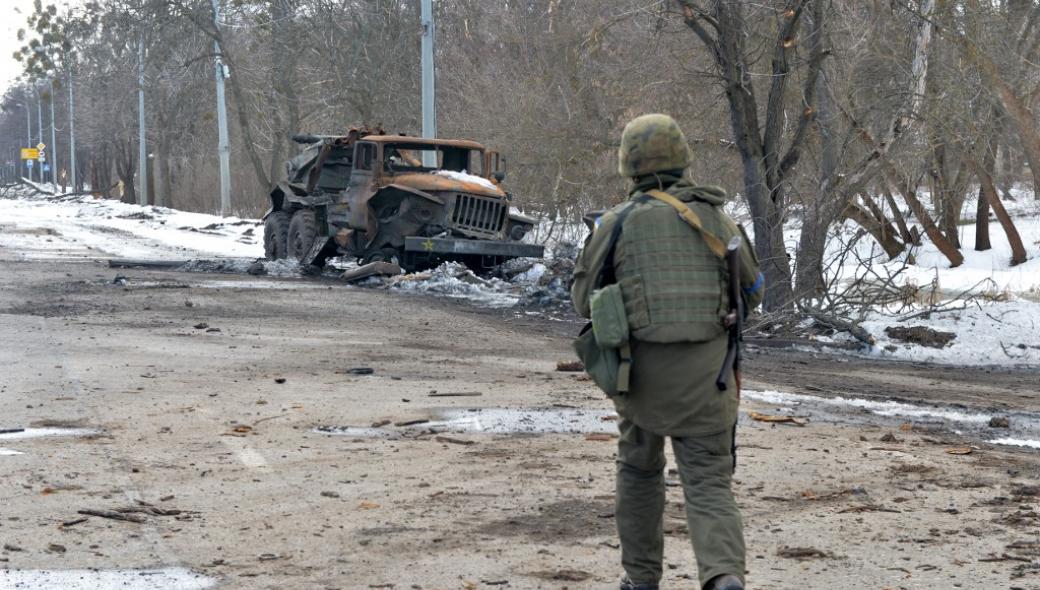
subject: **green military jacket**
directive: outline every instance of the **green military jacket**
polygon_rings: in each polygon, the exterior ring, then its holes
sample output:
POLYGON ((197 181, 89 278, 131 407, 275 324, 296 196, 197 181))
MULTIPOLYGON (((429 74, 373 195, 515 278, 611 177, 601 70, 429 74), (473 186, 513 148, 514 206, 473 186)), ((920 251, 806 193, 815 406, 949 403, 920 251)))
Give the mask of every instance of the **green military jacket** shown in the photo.
MULTIPOLYGON (((725 355, 727 340, 722 320, 728 306, 725 294, 725 265, 706 248, 699 233, 684 222, 670 205, 654 199, 639 199, 644 191, 659 187, 656 177, 634 186, 629 199, 637 201, 626 217, 615 251, 616 278, 621 287, 632 335, 632 369, 629 393, 612 398, 620 414, 648 431, 668 436, 696 436, 716 433, 731 427, 736 420, 737 400, 736 391, 719 392, 714 384, 725 355)), ((740 282, 748 309, 757 306, 762 300, 763 286, 757 258, 744 232, 721 210, 727 195, 719 187, 695 186, 677 177, 659 175, 668 193, 686 203, 701 219, 705 228, 726 243, 733 236, 742 235, 740 282)), ((584 317, 590 317, 589 300, 607 253, 610 237, 624 202, 599 218, 576 263, 571 293, 576 310, 584 317)))

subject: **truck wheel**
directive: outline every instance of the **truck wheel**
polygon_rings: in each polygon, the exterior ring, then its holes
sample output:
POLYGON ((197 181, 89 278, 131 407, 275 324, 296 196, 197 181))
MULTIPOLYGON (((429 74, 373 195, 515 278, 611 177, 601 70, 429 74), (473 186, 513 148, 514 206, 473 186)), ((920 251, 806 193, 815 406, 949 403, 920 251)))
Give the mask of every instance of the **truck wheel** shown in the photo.
POLYGON ((287 248, 289 257, 298 260, 303 260, 312 248, 317 237, 317 227, 315 214, 312 210, 302 209, 294 214, 288 226, 287 248))
POLYGON ((265 220, 264 233, 264 241, 265 257, 269 260, 285 259, 287 255, 287 237, 288 227, 290 223, 289 215, 283 211, 277 211, 270 214, 265 220))
POLYGON ((362 264, 367 264, 373 262, 391 262, 401 264, 401 254, 398 249, 388 246, 386 246, 378 250, 371 252, 362 259, 362 264))

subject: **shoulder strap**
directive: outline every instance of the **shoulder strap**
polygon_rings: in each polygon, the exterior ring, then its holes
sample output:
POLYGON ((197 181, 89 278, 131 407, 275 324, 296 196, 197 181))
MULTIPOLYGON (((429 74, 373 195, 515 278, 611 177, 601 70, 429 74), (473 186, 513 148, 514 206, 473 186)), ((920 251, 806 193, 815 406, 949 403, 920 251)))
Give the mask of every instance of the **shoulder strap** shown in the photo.
POLYGON ((635 205, 637 200, 644 203, 645 199, 638 199, 629 202, 619 211, 609 239, 607 253, 604 261, 600 268, 596 281, 594 284, 594 289, 601 288, 608 277, 607 273, 609 272, 609 283, 615 282, 614 271, 614 262, 616 245, 622 231, 623 223, 635 205))
POLYGON ((701 219, 692 209, 680 200, 673 196, 663 191, 657 189, 653 189, 644 193, 673 207, 684 221, 695 230, 699 232, 710 250, 720 259, 725 259, 726 251, 726 246, 721 239, 704 229, 701 219))

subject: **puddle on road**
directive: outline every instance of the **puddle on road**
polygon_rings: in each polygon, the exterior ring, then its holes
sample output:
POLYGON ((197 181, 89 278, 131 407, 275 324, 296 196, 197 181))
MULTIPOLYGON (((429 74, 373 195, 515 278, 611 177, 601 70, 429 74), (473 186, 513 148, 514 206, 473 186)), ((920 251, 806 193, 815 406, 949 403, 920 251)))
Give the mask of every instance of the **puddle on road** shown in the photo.
POLYGON ((39 590, 204 590, 217 586, 217 580, 183 568, 164 568, 144 570, 0 570, 0 590, 28 589, 39 590))
POLYGON ((315 430, 321 433, 362 438, 396 438, 406 433, 433 432, 505 434, 550 434, 555 433, 578 434, 606 432, 616 432, 613 420, 615 412, 564 408, 541 408, 529 409, 507 408, 475 408, 471 409, 446 409, 435 412, 431 421, 400 427, 388 425, 382 428, 362 427, 320 427, 315 430))
POLYGON ((77 437, 98 434, 99 430, 80 428, 28 428, 15 432, 0 433, 0 441, 11 440, 19 440, 46 437, 55 437, 72 436, 77 437))
POLYGON ((827 397, 771 391, 745 391, 741 393, 745 399, 783 407, 784 413, 806 416, 816 421, 847 424, 870 424, 895 427, 909 421, 976 437, 992 444, 1025 447, 1040 449, 1040 413, 1033 412, 1005 411, 993 413, 967 407, 911 404, 903 402, 871 400, 859 398, 827 397), (991 418, 996 416, 1007 418, 1010 427, 998 429, 988 427, 991 418), (998 433, 1008 436, 993 438, 998 433))

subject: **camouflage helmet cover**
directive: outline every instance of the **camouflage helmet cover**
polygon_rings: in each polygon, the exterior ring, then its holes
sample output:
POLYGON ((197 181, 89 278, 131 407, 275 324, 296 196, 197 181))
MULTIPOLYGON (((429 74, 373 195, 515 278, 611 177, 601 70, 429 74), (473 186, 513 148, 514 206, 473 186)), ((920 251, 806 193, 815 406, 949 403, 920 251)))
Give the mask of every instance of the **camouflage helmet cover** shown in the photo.
POLYGON ((691 162, 691 155, 684 134, 672 117, 662 114, 648 114, 636 118, 629 122, 623 131, 618 155, 620 175, 627 177, 636 177, 667 170, 687 169, 691 162))

